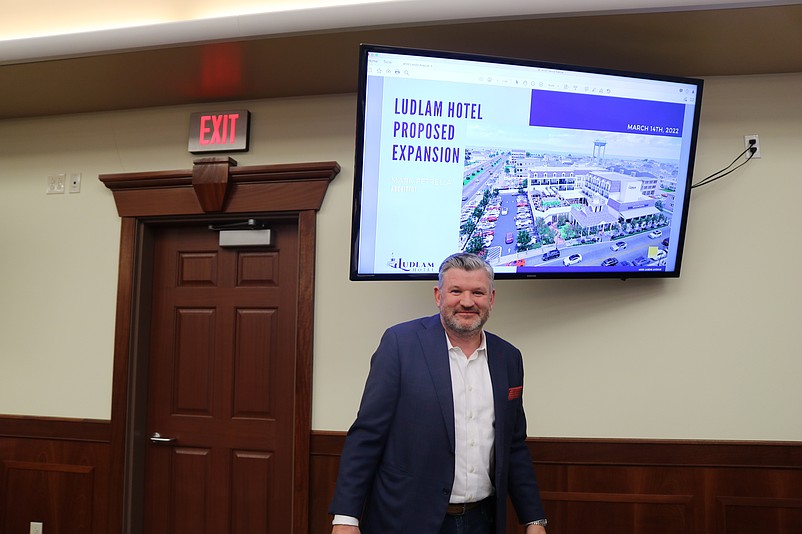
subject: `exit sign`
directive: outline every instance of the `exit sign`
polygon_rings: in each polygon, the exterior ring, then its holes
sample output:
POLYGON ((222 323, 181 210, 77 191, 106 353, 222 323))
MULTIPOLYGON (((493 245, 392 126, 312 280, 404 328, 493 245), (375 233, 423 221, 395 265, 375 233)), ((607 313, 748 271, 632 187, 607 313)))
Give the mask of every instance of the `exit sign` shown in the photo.
POLYGON ((189 152, 196 153, 242 151, 247 151, 249 147, 250 112, 246 110, 236 110, 232 111, 210 112, 200 112, 191 114, 189 134, 189 152))

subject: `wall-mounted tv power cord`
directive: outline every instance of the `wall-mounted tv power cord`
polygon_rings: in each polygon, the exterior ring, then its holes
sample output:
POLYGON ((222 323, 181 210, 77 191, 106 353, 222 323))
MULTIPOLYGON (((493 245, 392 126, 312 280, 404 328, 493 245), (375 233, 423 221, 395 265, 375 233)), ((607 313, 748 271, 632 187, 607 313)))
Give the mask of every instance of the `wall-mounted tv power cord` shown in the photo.
POLYGON ((757 151, 756 143, 756 139, 749 139, 749 146, 742 152, 726 167, 710 175, 696 183, 691 185, 691 189, 693 189, 713 182, 733 172, 750 161, 754 156, 757 151), (733 166, 739 159, 748 153, 747 159, 734 167, 733 166))

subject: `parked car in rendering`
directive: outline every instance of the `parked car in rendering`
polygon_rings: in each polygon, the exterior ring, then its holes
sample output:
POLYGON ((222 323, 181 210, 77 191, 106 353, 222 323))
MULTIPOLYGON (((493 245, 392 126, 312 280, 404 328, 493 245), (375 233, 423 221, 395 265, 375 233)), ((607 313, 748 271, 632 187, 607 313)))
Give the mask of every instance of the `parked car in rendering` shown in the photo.
POLYGON ((624 241, 617 241, 610 246, 610 249, 614 251, 622 250, 627 248, 627 243, 624 241))
POLYGON ((658 238, 662 236, 662 231, 660 230, 654 230, 648 234, 649 237, 653 239, 654 239, 658 238))
POLYGON ((608 267, 610 267, 614 266, 618 264, 618 259, 614 257, 610 257, 602 261, 601 266, 608 267))
POLYGON ((568 266, 576 264, 582 261, 582 257, 581 254, 576 253, 578 254, 573 254, 563 259, 564 266, 568 266))
POLYGON ((542 260, 545 261, 551 260, 560 257, 560 252, 558 249, 554 249, 547 252, 542 255, 542 260))

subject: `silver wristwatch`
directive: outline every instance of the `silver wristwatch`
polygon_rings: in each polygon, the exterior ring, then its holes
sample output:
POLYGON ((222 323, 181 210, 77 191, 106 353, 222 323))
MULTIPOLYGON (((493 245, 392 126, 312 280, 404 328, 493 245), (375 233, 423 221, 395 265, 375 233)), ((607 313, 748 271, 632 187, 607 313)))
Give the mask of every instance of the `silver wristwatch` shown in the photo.
POLYGON ((542 526, 545 527, 548 523, 547 519, 539 519, 541 520, 534 521, 527 523, 527 526, 532 525, 542 526))

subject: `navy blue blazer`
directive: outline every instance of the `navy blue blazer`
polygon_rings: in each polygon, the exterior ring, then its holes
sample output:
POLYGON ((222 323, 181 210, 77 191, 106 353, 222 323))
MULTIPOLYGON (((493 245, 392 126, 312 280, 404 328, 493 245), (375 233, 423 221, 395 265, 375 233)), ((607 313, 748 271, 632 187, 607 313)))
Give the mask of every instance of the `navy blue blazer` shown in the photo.
MULTIPOLYGON (((335 493, 329 512, 360 518, 361 534, 437 534, 445 516, 454 480, 455 458, 455 434, 454 411, 446 335, 439 314, 396 325, 385 332, 373 357, 357 417, 348 432, 341 460, 335 493)), ((520 389, 523 385, 523 365, 520 351, 499 337, 486 332, 489 368, 493 387, 495 417, 495 466, 492 474, 496 501, 496 533, 504 534, 506 524, 506 499, 510 497, 521 524, 545 517, 531 460, 526 443, 526 424, 520 389)))

